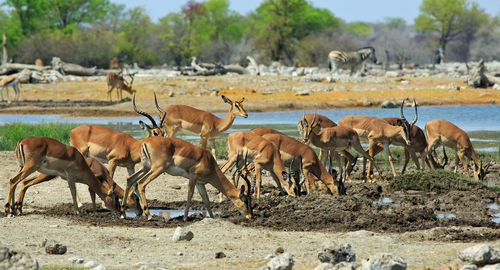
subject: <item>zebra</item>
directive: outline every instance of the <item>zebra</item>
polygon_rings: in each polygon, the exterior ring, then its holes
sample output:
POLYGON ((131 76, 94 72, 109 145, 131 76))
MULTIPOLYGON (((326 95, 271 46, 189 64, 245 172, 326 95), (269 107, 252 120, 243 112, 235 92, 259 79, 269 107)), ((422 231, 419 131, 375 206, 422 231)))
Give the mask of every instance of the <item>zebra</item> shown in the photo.
POLYGON ((11 76, 4 77, 1 81, 0 79, 0 86, 1 88, 0 93, 2 101, 3 103, 4 99, 3 95, 3 91, 5 88, 7 95, 7 102, 10 103, 9 90, 8 86, 12 86, 14 90, 15 96, 14 98, 16 102, 19 99, 20 91, 18 84, 19 84, 19 80, 17 76, 13 75, 9 75, 11 76))
POLYGON ((346 52, 334 50, 329 53, 328 58, 329 66, 329 70, 335 72, 338 77, 339 73, 339 68, 346 69, 351 69, 350 76, 352 76, 355 71, 358 76, 361 69, 362 71, 363 64, 365 60, 369 59, 376 64, 379 64, 375 55, 375 49, 372 47, 365 47, 357 50, 353 52, 346 52))

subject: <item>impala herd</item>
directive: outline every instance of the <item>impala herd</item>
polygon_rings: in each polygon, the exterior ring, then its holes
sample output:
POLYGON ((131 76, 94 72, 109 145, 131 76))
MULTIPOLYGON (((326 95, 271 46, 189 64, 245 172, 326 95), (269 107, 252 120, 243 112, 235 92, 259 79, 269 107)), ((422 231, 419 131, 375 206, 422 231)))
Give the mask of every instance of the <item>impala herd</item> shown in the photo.
MULTIPOLYGON (((401 105, 401 118, 383 118, 364 115, 348 115, 338 119, 338 124, 324 116, 315 113, 303 115, 297 123, 302 142, 270 128, 261 127, 246 131, 234 131, 227 136, 228 161, 220 168, 215 159, 215 137, 230 128, 237 116, 249 117, 243 106, 244 98, 233 100, 223 95, 221 100, 231 106, 225 118, 219 118, 208 112, 184 105, 171 105, 162 109, 154 95, 155 106, 159 112, 158 122, 149 114, 136 108, 135 95, 132 102, 134 111, 148 119, 152 125, 139 121, 140 126, 148 133, 144 139, 136 139, 126 133, 113 130, 103 126, 86 124, 78 126, 70 132, 70 147, 53 139, 44 137, 30 137, 20 140, 17 144, 15 152, 20 168, 18 173, 11 179, 5 211, 7 215, 22 214, 22 205, 25 193, 28 187, 53 179, 59 176, 68 182, 76 213, 80 213, 80 204, 74 183, 82 183, 88 186, 95 212, 95 194, 101 198, 108 209, 119 211, 124 218, 126 208, 132 208, 151 219, 145 193, 145 187, 163 173, 187 178, 189 182, 184 221, 186 218, 196 186, 209 215, 213 216, 205 185, 210 184, 229 199, 244 216, 252 218, 252 196, 260 199, 263 168, 270 173, 281 193, 293 196, 303 195, 303 189, 308 193, 317 193, 318 186, 333 195, 346 195, 344 183, 348 178, 358 158, 347 151, 352 147, 363 159, 363 173, 368 181, 375 179, 370 168, 375 167, 381 180, 386 177, 374 161, 374 156, 383 149, 387 154, 393 176, 397 176, 389 146, 390 144, 404 146, 405 162, 401 173, 404 174, 410 157, 419 171, 425 164, 432 169, 445 167, 432 155, 440 144, 456 151, 456 170, 460 161, 464 168, 466 175, 470 177, 467 158, 473 161, 473 178, 483 180, 490 164, 478 161, 470 140, 465 132, 446 120, 431 120, 425 124, 425 133, 415 125, 418 118, 417 103, 413 103, 415 114, 414 119, 408 123, 403 112, 404 100, 401 105), (199 135, 201 139, 201 147, 173 137, 180 129, 199 135), (129 174, 124 191, 112 180, 117 166, 126 168, 129 174), (337 162, 340 173, 330 167, 332 158, 337 162), (22 183, 21 191, 15 201, 15 190, 18 183, 22 183), (234 168, 233 181, 229 181, 225 174, 234 168), (368 141, 368 151, 363 150, 361 140, 368 141), (310 147, 309 142, 320 149, 320 156, 310 147), (205 149, 208 141, 212 146, 212 154, 205 149), (245 180, 239 189, 238 180, 241 176, 245 180), (27 178, 36 171, 40 172, 37 177, 27 178), (327 167, 321 162, 322 158, 328 161, 327 167), (134 166, 139 163, 141 168, 136 171, 134 166), (100 162, 107 163, 106 169, 100 162)), ((108 75, 108 84, 119 85, 124 82, 113 75, 108 75)), ((124 89, 132 90, 132 81, 124 89)))

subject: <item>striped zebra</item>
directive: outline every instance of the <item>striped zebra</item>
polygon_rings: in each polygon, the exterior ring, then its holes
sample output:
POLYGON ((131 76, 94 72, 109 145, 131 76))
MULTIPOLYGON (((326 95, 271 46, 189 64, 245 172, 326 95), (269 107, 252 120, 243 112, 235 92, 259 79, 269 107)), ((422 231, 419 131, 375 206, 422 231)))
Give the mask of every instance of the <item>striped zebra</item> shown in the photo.
POLYGON ((358 76, 361 69, 362 71, 363 64, 365 60, 370 59, 376 64, 378 63, 375 54, 375 49, 372 47, 365 47, 352 52, 347 52, 339 51, 335 50, 330 52, 328 56, 329 66, 329 70, 334 72, 339 76, 339 68, 351 70, 350 75, 352 76, 355 71, 358 76))

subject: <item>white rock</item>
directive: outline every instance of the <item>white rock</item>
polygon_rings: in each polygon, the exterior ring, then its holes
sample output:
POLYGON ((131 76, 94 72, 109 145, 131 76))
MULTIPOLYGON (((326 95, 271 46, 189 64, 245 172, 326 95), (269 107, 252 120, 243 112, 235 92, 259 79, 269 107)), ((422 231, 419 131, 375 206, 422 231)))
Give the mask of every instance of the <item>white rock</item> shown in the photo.
POLYGON ((500 262, 500 249, 486 244, 480 244, 468 248, 460 252, 458 258, 463 261, 478 265, 493 264, 500 262))
POLYGON ((500 270, 500 262, 499 264, 489 265, 487 265, 481 268, 481 270, 500 270))
POLYGON ((364 270, 406 270, 406 263, 403 258, 393 256, 390 254, 382 253, 374 256, 370 256, 368 259, 363 261, 361 269, 364 270))
POLYGON ((83 265, 85 266, 83 267, 88 268, 93 268, 99 265, 94 261, 89 261, 83 265))
POLYGON ((187 241, 191 241, 194 236, 194 234, 190 231, 184 231, 181 227, 177 227, 172 238, 172 239, 174 242, 186 240, 187 241))

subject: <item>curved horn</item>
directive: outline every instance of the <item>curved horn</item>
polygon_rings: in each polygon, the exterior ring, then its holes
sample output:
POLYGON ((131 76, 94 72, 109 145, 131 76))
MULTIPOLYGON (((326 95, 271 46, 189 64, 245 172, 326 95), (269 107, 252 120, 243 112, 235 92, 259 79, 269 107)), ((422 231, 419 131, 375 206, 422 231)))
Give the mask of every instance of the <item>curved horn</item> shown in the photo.
POLYGON ((161 108, 158 104, 157 100, 156 93, 154 93, 155 103, 156 107, 162 114, 162 115, 159 122, 161 128, 162 125, 163 127, 163 122, 166 116, 166 112, 163 110, 161 108))
POLYGON ((316 118, 316 113, 314 113, 313 119, 311 123, 311 127, 314 123, 316 118))
POLYGON ((418 106, 414 98, 413 107, 414 105, 415 114, 414 121, 413 119, 410 123, 410 125, 414 125, 417 121, 418 117, 417 105, 418 106))
POLYGON ((302 158, 300 158, 299 163, 300 178, 299 185, 301 185, 305 182, 306 178, 303 172, 302 165, 303 165, 302 162, 302 158))
POLYGON ((405 99, 403 99, 403 100, 400 107, 400 115, 402 119, 406 121, 406 118, 405 118, 403 110, 405 99))
POLYGON ((156 123, 151 115, 150 115, 145 112, 139 111, 136 106, 135 101, 135 95, 134 93, 133 100, 133 108, 135 112, 148 118, 152 123, 154 127, 159 127, 156 124, 156 123))

